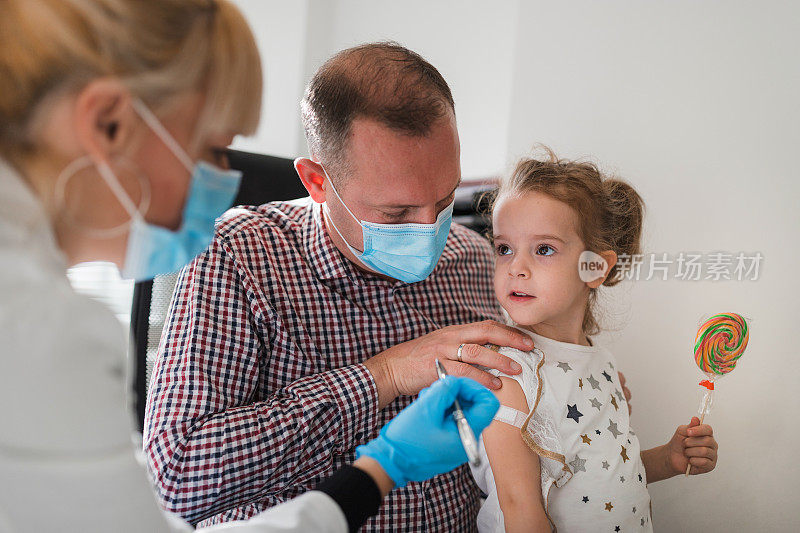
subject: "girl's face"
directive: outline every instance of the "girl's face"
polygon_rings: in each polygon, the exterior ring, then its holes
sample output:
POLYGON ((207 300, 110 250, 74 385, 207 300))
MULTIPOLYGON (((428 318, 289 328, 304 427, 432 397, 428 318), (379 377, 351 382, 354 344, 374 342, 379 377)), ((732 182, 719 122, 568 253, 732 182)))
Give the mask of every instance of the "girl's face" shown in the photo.
POLYGON ((494 283, 497 300, 519 326, 542 325, 536 332, 545 335, 568 334, 579 332, 590 289, 579 277, 579 256, 586 249, 576 230, 578 219, 576 213, 567 205, 543 193, 532 192, 519 195, 500 198, 493 211, 494 244, 496 263, 494 283))

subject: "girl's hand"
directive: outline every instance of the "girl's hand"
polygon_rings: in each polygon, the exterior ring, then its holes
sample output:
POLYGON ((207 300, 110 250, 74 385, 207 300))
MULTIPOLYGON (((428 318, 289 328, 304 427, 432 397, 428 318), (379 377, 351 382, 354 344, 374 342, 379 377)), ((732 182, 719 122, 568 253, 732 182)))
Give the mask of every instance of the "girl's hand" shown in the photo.
POLYGON ((718 444, 714 438, 711 426, 706 424, 702 425, 697 417, 693 417, 689 424, 679 426, 674 435, 666 447, 667 451, 666 466, 676 475, 685 473, 688 465, 691 464, 690 474, 695 475, 709 472, 715 468, 717 461, 718 444))

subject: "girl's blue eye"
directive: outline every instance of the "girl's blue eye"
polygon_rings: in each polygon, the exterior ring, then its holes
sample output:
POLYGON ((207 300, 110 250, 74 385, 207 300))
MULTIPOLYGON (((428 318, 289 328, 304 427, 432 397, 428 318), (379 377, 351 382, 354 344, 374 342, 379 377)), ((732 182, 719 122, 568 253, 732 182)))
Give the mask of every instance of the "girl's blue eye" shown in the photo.
POLYGON ((511 250, 509 246, 504 244, 501 244, 496 247, 496 250, 497 254, 501 256, 510 254, 511 250))
POLYGON ((536 251, 537 255, 549 256, 554 254, 555 253, 555 249, 549 245, 543 244, 539 246, 538 246, 536 251))

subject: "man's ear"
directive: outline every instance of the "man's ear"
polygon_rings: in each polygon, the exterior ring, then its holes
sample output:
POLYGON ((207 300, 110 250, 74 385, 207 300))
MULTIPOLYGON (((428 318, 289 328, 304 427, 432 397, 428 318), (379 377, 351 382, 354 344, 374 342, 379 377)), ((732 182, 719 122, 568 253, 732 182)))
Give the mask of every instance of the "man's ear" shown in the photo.
POLYGON ((598 288, 605 281, 609 274, 611 270, 615 265, 618 259, 617 254, 611 250, 606 250, 608 251, 599 252, 599 254, 605 261, 607 265, 603 276, 594 280, 590 282, 587 282, 587 286, 593 289, 598 288))
POLYGON ((127 88, 116 79, 99 79, 91 82, 81 90, 76 99, 73 117, 76 137, 83 150, 96 162, 107 162, 115 155, 121 152, 131 137, 135 128, 140 126, 139 121, 131 105, 131 95, 127 88))
POLYGON ((300 157, 294 160, 294 165, 295 169, 301 181, 314 202, 323 204, 326 200, 326 192, 325 187, 326 176, 322 166, 318 163, 309 158, 300 157))

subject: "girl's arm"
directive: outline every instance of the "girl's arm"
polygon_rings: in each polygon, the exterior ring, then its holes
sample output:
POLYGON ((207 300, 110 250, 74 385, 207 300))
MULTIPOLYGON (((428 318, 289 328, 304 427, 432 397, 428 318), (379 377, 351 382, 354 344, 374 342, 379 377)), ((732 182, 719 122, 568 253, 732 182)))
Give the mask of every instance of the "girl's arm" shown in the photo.
POLYGON ((650 449, 641 451, 641 459, 645 469, 648 484, 673 477, 676 473, 668 465, 666 448, 667 450, 667 444, 650 449))
MULTIPOLYGON (((541 489, 539 457, 523 441, 520 429, 499 421, 493 421, 483 434, 484 443, 496 484, 499 502, 503 513, 507 532, 550 532, 551 528, 545 512, 541 489)), ((510 378, 500 377, 503 388, 494 391, 501 404, 528 413, 528 408, 525 396, 518 382, 510 378)))

